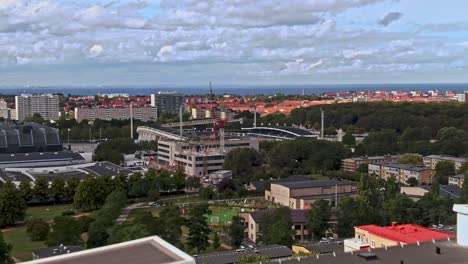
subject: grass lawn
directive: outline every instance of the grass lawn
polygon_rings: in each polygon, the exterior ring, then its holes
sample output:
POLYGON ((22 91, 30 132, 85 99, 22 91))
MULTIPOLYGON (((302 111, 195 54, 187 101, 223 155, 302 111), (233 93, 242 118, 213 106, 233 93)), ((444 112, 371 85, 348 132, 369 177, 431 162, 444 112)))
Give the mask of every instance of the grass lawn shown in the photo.
POLYGON ((41 241, 39 242, 34 242, 30 240, 26 233, 26 227, 21 227, 19 228, 13 229, 9 231, 3 232, 3 234, 5 241, 13 246, 12 252, 12 256, 13 256, 23 261, 32 260, 32 251, 42 248, 46 247, 45 243, 41 241))
POLYGON ((216 207, 210 207, 210 208, 212 212, 211 214, 207 216, 209 225, 210 224, 226 224, 232 220, 233 216, 238 215, 238 214, 240 210, 237 208, 216 207))
POLYGON ((24 219, 33 218, 41 218, 46 221, 54 220, 53 219, 54 217, 62 215, 63 211, 64 212, 74 208, 72 204, 67 204, 63 205, 55 205, 45 206, 29 207, 26 211, 26 218, 24 219))
POLYGON ((137 208, 132 210, 129 215, 128 219, 130 220, 134 218, 136 214, 140 213, 141 212, 151 212, 153 216, 158 217, 159 217, 159 214, 162 209, 161 207, 158 208, 154 207, 150 207, 148 208, 137 208))

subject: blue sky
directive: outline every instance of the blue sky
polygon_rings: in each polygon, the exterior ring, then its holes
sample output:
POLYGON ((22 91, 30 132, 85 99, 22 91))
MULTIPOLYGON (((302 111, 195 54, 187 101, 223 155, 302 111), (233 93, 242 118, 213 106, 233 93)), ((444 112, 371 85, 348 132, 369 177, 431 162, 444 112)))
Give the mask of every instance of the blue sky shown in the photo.
POLYGON ((185 86, 205 84, 209 81, 222 84, 319 84, 468 82, 468 2, 464 0, 281 0, 209 0, 205 1, 187 0, 94 0, 0 0, 0 86, 21 85, 68 85, 180 85, 185 86))

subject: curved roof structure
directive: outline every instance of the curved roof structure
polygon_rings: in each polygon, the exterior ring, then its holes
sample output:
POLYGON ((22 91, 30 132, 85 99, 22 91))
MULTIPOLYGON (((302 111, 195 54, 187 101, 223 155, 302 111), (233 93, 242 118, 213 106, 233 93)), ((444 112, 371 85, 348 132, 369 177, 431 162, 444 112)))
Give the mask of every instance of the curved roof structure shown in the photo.
POLYGON ((5 122, 0 124, 0 153, 14 153, 35 152, 62 151, 62 144, 58 129, 36 123, 17 123, 5 122))
POLYGON ((242 128, 243 130, 247 130, 249 135, 261 137, 266 137, 280 139, 292 139, 300 137, 306 137, 315 138, 319 135, 312 132, 312 131, 300 128, 292 127, 287 127, 279 126, 277 127, 258 127, 246 128, 242 128))

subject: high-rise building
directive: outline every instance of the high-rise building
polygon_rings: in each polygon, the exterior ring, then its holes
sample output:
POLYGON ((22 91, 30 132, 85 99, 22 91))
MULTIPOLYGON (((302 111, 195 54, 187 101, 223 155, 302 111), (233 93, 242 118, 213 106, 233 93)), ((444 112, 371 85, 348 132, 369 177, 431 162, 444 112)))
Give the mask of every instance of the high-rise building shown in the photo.
POLYGON ((159 92, 156 94, 151 94, 151 106, 157 108, 158 114, 159 114, 165 111, 168 112, 178 112, 180 107, 183 105, 183 95, 175 92, 159 92))
POLYGON ((8 107, 7 102, 0 98, 0 118, 9 119, 11 119, 11 113, 9 108, 8 107))
POLYGON ((16 114, 16 120, 23 121, 26 117, 30 117, 36 114, 40 114, 44 119, 49 120, 59 120, 59 99, 58 95, 47 94, 39 95, 31 95, 23 94, 20 96, 15 96, 16 114))
MULTIPOLYGON (((83 120, 87 120, 89 121, 98 119, 105 120, 110 120, 114 119, 123 120, 130 119, 130 107, 112 107, 110 106, 106 107, 100 106, 91 108, 82 106, 83 107, 75 107, 75 118, 77 122, 81 122, 83 120)), ((139 107, 133 107, 133 118, 136 120, 148 121, 157 119, 157 108, 149 106, 143 106, 139 107)))

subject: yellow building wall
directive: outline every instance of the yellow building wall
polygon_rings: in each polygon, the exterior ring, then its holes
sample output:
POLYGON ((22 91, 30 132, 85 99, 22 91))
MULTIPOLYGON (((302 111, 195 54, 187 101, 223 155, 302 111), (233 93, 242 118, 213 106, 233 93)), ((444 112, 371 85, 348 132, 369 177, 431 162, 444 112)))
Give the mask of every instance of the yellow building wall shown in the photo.
POLYGON ((361 240, 366 243, 370 245, 373 248, 382 248, 383 246, 388 247, 398 246, 399 242, 380 237, 380 236, 374 234, 370 234, 370 233, 364 230, 357 228, 355 228, 355 239, 359 241, 359 235, 361 236, 361 240))

